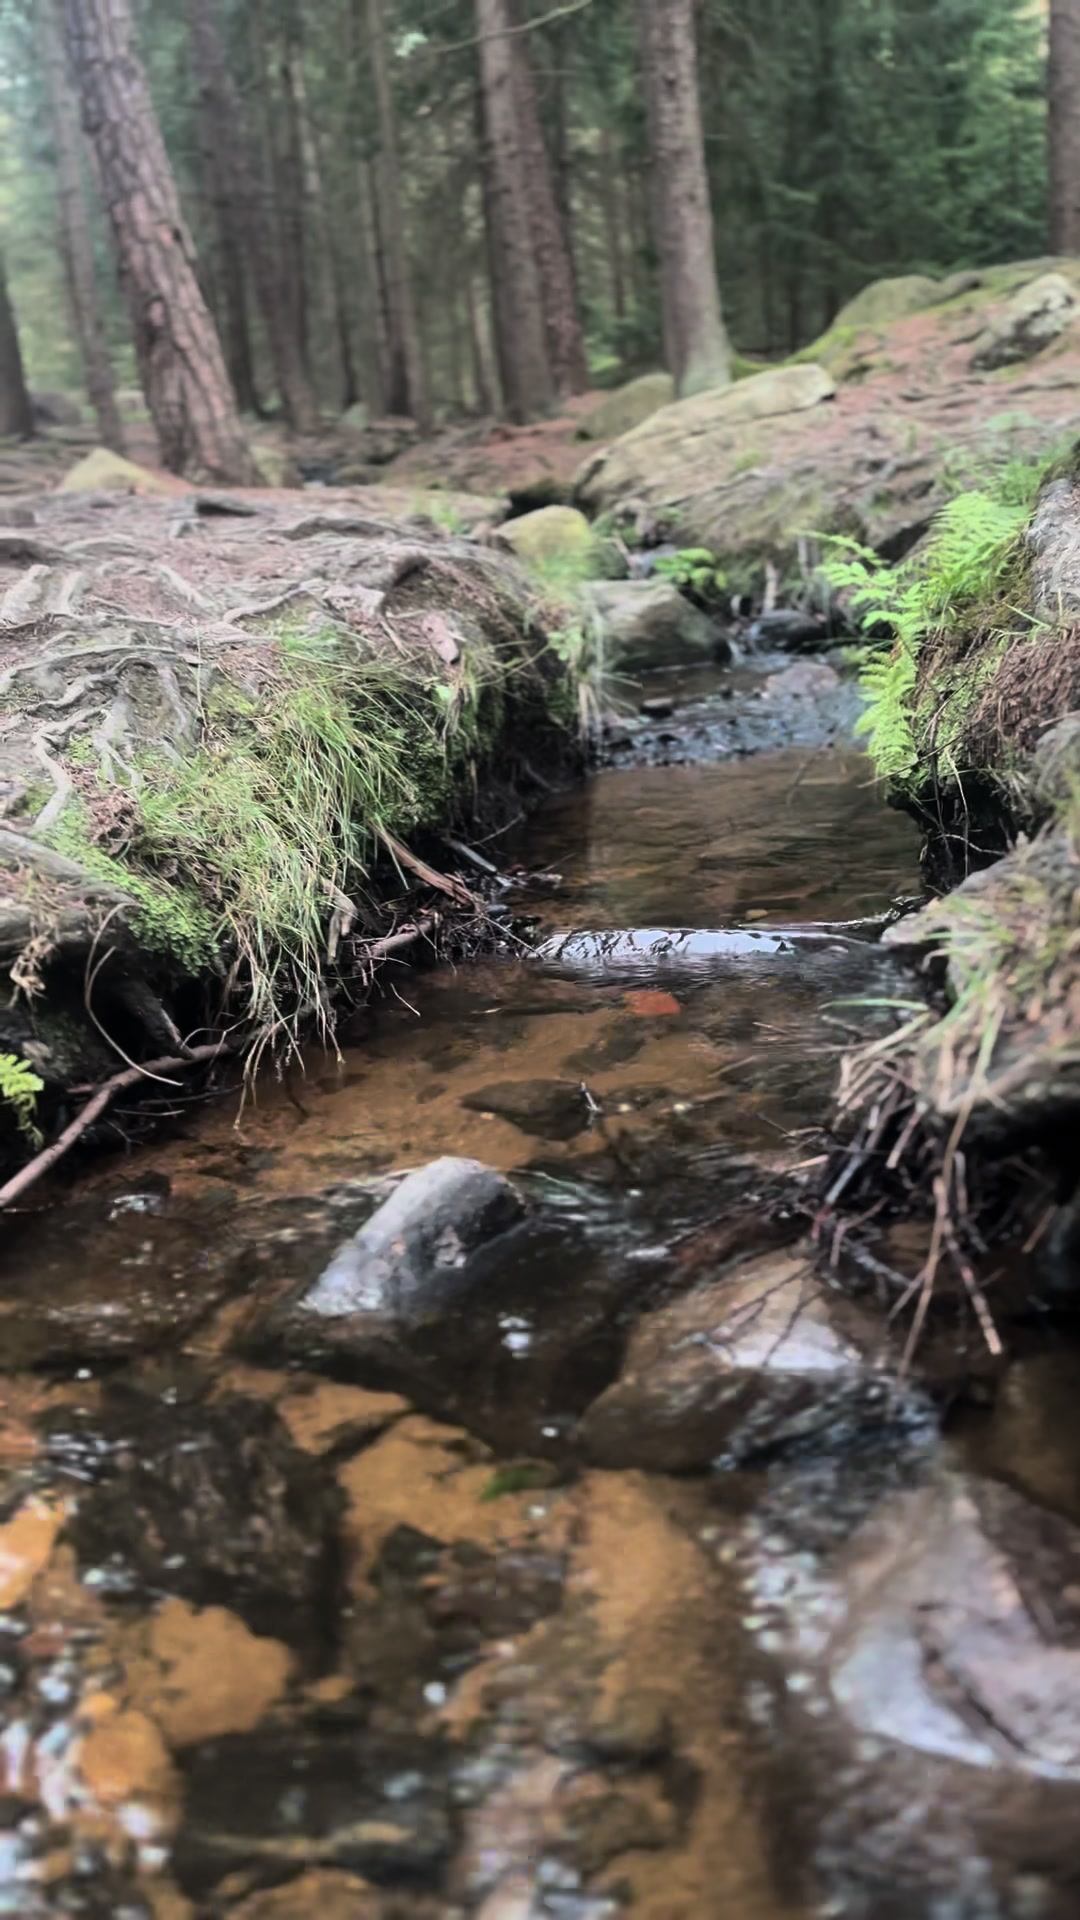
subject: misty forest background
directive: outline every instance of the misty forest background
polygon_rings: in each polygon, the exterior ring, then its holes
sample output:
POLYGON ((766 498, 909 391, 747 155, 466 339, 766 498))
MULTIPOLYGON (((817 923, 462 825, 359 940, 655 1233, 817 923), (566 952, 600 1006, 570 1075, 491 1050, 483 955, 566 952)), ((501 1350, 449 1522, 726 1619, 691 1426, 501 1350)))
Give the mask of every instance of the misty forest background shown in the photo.
MULTIPOLYGON (((134 0, 133 30, 234 390, 243 413, 279 413, 300 431, 361 401, 373 415, 408 412, 428 426, 464 413, 529 415, 567 391, 611 383, 664 363, 665 343, 658 237, 671 214, 658 204, 648 116, 649 21, 677 0, 214 0, 134 0), (523 384, 514 360, 543 300, 548 364, 523 384), (525 201, 500 204, 500 139, 515 141, 525 201), (513 110, 500 129, 497 87, 513 85, 513 110)), ((938 272, 1076 248, 1067 208, 1051 215, 1047 160, 1047 9, 1027 0, 704 0, 685 3, 696 29, 697 73, 724 319, 735 347, 751 357, 782 357, 817 337, 857 288, 878 276, 938 272)), ((106 353, 120 387, 138 383, 128 308, 121 296, 101 200, 100 162, 87 142, 65 39, 78 1, 0 0, 0 242, 30 385, 80 390, 85 361, 73 322, 71 245, 89 257, 106 353)), ((1061 0, 1080 44, 1077 0, 1061 0)))

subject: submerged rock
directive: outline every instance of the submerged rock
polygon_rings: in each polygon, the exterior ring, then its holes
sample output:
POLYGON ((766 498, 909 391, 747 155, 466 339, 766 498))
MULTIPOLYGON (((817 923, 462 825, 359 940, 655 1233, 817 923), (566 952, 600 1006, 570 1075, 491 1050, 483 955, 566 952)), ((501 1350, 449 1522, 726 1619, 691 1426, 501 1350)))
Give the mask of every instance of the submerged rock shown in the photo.
POLYGON ((872 1365, 883 1340, 878 1324, 817 1280, 806 1257, 783 1253, 764 1256, 644 1317, 631 1337, 622 1374, 585 1412, 578 1434, 587 1459, 600 1466, 680 1473, 719 1462, 735 1463, 813 1439, 821 1442, 890 1423, 904 1404, 904 1394, 872 1365))
POLYGON ((184 1822, 176 1843, 175 1868, 183 1886, 204 1892, 237 1868, 255 1868, 259 1878, 273 1882, 297 1867, 341 1867, 388 1882, 437 1882, 453 1841, 444 1764, 436 1741, 383 1737, 359 1727, 316 1722, 307 1727, 283 1727, 214 1741, 195 1754, 189 1767, 184 1822))
POLYGON ((759 1639, 775 1681, 770 1719, 790 1794, 793 1763, 820 1878, 837 1911, 854 1920, 909 1920, 946 1914, 958 1920, 1065 1920, 1074 1913, 1080 1841, 1080 1530, 1001 1485, 936 1469, 914 1485, 898 1489, 849 1534, 820 1552, 807 1549, 792 1487, 777 1488, 771 1511, 750 1525, 753 1609, 745 1624, 759 1639))
POLYGON ((591 1113, 588 1097, 581 1082, 568 1080, 500 1081, 465 1095, 461 1103, 467 1110, 493 1114, 509 1121, 525 1133, 549 1140, 566 1140, 574 1138, 588 1127, 591 1113))
POLYGON ((456 1305, 471 1287, 470 1257, 524 1218, 525 1203, 506 1179, 478 1161, 447 1157, 409 1174, 360 1231, 341 1248, 315 1284, 298 1303, 297 1313, 327 1322, 353 1321, 364 1315, 387 1316, 396 1321, 417 1322, 456 1305))
POLYGON ((86 1579, 104 1594, 122 1601, 172 1594, 198 1605, 228 1607, 256 1632, 316 1651, 334 1599, 340 1497, 328 1472, 293 1445, 275 1410, 237 1394, 211 1404, 183 1403, 167 1385, 162 1395, 116 1392, 101 1415, 58 1415, 51 1423, 48 1448, 55 1459, 87 1482, 68 1527, 86 1579))
POLYGON ((686 600, 673 584, 658 579, 590 583, 583 592, 599 618, 603 631, 606 666, 611 670, 631 672, 712 659, 727 660, 731 647, 716 623, 686 600))

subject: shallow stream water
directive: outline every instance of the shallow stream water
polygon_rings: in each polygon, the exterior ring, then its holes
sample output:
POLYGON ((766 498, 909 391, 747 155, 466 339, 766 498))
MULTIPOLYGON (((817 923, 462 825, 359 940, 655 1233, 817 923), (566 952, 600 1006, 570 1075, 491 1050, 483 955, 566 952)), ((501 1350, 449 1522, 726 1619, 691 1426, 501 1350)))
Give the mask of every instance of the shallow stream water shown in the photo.
MULTIPOLYGON (((649 1920, 799 1920, 825 1910, 808 1887, 798 1804, 763 1764, 756 1667, 724 1545, 759 1483, 735 1473, 719 1505, 710 1477, 585 1468, 574 1451, 578 1415, 614 1379, 633 1319, 720 1260, 725 1219, 762 1217, 764 1247, 786 1238, 778 1177, 814 1154, 841 1043, 887 1017, 877 1005, 910 989, 871 937, 896 900, 918 889, 915 830, 876 797, 865 760, 845 745, 790 745, 744 758, 707 759, 726 720, 720 693, 700 690, 689 717, 646 756, 549 800, 515 851, 520 876, 507 900, 534 944, 461 966, 387 972, 380 1002, 355 1016, 338 1059, 320 1053, 242 1103, 236 1088, 162 1138, 25 1207, 0 1255, 5 1367, 0 1425, 0 1687, 7 1699, 0 1753, 0 1913, 363 1919, 481 1914, 483 1920, 591 1920, 625 1910, 649 1920), (420 1343, 408 1381, 271 1350, 258 1320, 261 1292, 314 1273, 371 1202, 370 1182, 450 1153, 520 1176, 536 1214, 485 1304, 420 1343)), ((1039 1410, 1056 1377, 1044 1358, 978 1444, 991 1473, 1030 1456, 1032 1490, 1066 1510, 1080 1503, 1080 1475, 1067 1455, 1045 1474, 1039 1410)), ((907 1904, 905 1916, 1007 1911, 907 1904)))

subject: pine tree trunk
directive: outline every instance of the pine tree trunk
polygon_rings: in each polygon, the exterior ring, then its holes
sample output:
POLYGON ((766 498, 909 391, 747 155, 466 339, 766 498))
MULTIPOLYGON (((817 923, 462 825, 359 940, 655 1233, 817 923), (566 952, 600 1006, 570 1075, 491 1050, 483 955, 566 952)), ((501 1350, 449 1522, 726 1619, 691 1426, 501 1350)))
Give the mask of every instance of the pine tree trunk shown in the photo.
MULTIPOLYGON (((567 225, 556 193, 555 178, 542 124, 533 71, 525 36, 519 32, 507 42, 512 60, 514 98, 518 119, 519 139, 548 356, 555 392, 561 397, 586 391, 590 380, 567 225)), ((518 24, 516 7, 507 7, 509 24, 518 24)))
POLYGON ((1080 0, 1050 0, 1050 25, 1048 75, 1048 146, 1050 247, 1055 254, 1080 254, 1080 0))
POLYGON ((3 259, 0 255, 0 438, 28 438, 34 435, 33 407, 26 383, 16 322, 8 291, 3 259))
POLYGON ((391 412, 411 416, 425 431, 430 426, 430 410, 420 350, 413 291, 408 266, 396 111, 389 70, 383 0, 367 0, 368 42, 375 86, 379 128, 378 182, 381 244, 384 270, 388 360, 388 405, 391 412))
POLYGON ((279 167, 279 244, 285 253, 282 290, 290 308, 290 322, 308 378, 312 380, 305 181, 300 103, 296 87, 296 69, 302 57, 299 42, 299 21, 295 5, 288 5, 285 37, 279 52, 278 70, 284 110, 282 121, 284 140, 279 167))
POLYGON ((694 0, 637 0, 639 33, 652 160, 655 237, 661 272, 667 354, 680 396, 725 384, 730 378, 730 353, 722 318, 715 260, 714 230, 705 162, 694 27, 694 0))
POLYGON ((554 394, 533 241, 530 198, 527 186, 515 76, 515 62, 507 0, 475 0, 476 31, 479 44, 487 150, 488 208, 500 369, 508 418, 522 423, 548 412, 554 394))
POLYGON ((217 183, 228 206, 228 220, 242 258, 246 255, 268 339, 275 382, 288 425, 298 432, 309 432, 317 426, 317 412, 299 341, 293 328, 294 315, 285 280, 285 265, 276 247, 270 208, 258 185, 259 175, 251 144, 251 137, 233 75, 228 67, 219 21, 218 0, 187 0, 195 76, 208 118, 212 118, 215 142, 219 143, 222 170, 217 183))
POLYGON ((65 0, 69 54, 81 93, 84 127, 97 152, 101 184, 130 315, 142 385, 158 434, 164 464, 172 470, 202 472, 224 483, 256 485, 260 478, 243 436, 216 329, 198 284, 193 244, 182 217, 177 190, 141 63, 135 51, 130 0, 65 0))
POLYGON ((619 207, 617 187, 615 148, 610 129, 603 128, 600 135, 600 157, 601 175, 600 190, 614 318, 619 329, 625 324, 627 306, 619 207))
POLYGON ((81 162, 78 105, 69 80, 58 0, 39 0, 42 61, 46 83, 56 169, 59 238, 74 332, 80 351, 87 394, 94 412, 101 444, 123 454, 125 441, 117 403, 96 276, 81 162))

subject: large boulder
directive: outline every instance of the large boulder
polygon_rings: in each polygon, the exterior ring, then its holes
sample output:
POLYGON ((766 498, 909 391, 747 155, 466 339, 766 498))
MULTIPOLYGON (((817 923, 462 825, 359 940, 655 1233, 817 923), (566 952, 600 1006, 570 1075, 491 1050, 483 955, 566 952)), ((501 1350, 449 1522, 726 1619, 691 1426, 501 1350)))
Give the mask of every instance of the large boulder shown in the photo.
POLYGON ((83 411, 73 397, 60 391, 35 389, 31 396, 36 425, 47 427, 78 427, 84 424, 83 411))
POLYGON ((1015 293, 1002 310, 993 316, 975 343, 970 361, 975 369, 989 371, 1033 358, 1060 337, 1071 324, 1075 316, 1075 300, 1073 288, 1063 274, 1052 272, 1041 276, 1015 293))
POLYGON ((1047 296, 1048 276, 1080 299, 1080 261, 1064 258, 994 266, 936 282, 918 275, 876 284, 843 308, 827 334, 800 353, 796 364, 758 374, 734 387, 663 408, 604 451, 598 449, 577 473, 577 497, 588 512, 611 514, 632 541, 707 547, 719 557, 735 589, 759 591, 769 562, 786 572, 813 561, 816 535, 847 535, 893 558, 908 552, 955 490, 957 470, 977 474, 1010 460, 1036 461, 1080 429, 1080 341, 1061 291, 1047 296), (995 323, 1015 296, 1024 308, 1018 336, 1031 351, 1064 321, 1052 351, 973 372, 971 360, 977 333, 995 323), (1023 383, 1022 406, 1007 391, 1014 376, 1023 383), (831 379, 837 389, 831 407, 819 406, 831 379))
POLYGON ((581 440, 610 441, 630 431, 659 409, 675 401, 675 384, 671 375, 664 371, 644 375, 610 392, 582 417, 578 425, 577 436, 581 440))
POLYGON ((715 623, 683 597, 671 583, 657 580, 589 582, 582 593, 599 618, 603 633, 605 664, 609 670, 632 672, 730 656, 729 646, 715 623))

